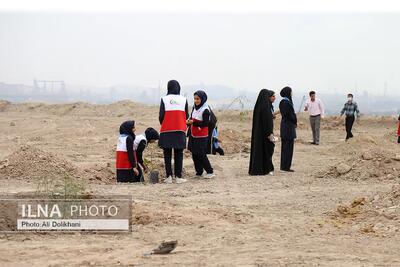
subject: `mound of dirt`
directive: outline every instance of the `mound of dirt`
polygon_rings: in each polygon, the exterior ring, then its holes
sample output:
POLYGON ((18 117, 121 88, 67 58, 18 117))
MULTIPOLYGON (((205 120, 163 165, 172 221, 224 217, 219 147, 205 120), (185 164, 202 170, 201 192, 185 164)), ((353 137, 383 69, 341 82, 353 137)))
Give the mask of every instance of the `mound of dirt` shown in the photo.
POLYGON ((183 215, 177 213, 171 209, 166 209, 165 207, 161 209, 152 208, 148 207, 145 207, 141 204, 136 203, 132 205, 132 219, 133 225, 143 225, 154 224, 155 226, 172 225, 189 225, 193 223, 191 219, 183 216, 183 215))
POLYGON ((338 116, 330 116, 323 119, 322 118, 321 128, 324 130, 340 130, 344 129, 344 119, 338 116))
POLYGON ((44 181, 58 182, 67 179, 81 182, 94 181, 97 183, 115 183, 115 172, 111 165, 107 166, 98 166, 94 168, 90 168, 86 169, 77 167, 69 161, 52 153, 45 151, 33 146, 26 145, 19 148, 5 159, 0 162, 0 179, 4 179, 21 180, 36 183, 40 183, 44 181))
POLYGON ((344 224, 349 224, 357 230, 363 233, 372 233, 384 235, 396 233, 400 232, 400 185, 393 187, 389 192, 378 194, 369 199, 362 197, 357 198, 349 205, 339 205, 336 211, 332 214, 332 218, 344 224))
POLYGON ((337 155, 342 158, 352 157, 352 158, 360 156, 363 153, 368 150, 372 150, 370 151, 386 148, 391 151, 393 147, 388 140, 384 139, 379 139, 375 137, 368 134, 361 134, 356 137, 350 139, 337 145, 333 148, 333 152, 337 155))
POLYGON ((74 177, 81 177, 80 171, 71 163, 53 154, 32 146, 22 146, 13 153, 6 159, 0 162, 0 177, 3 179, 32 180, 46 178, 63 178, 67 176, 74 177))
POLYGON ((84 102, 80 102, 61 104, 28 103, 15 104, 5 103, 0 102, 0 112, 2 107, 6 108, 10 111, 19 112, 39 113, 43 113, 50 114, 60 116, 105 116, 129 117, 136 115, 135 111, 139 110, 145 113, 149 110, 155 110, 155 107, 146 106, 146 105, 133 102, 129 100, 125 100, 106 105, 100 104, 92 104, 84 102))
POLYGON ((109 163, 105 165, 94 164, 96 165, 83 169, 85 173, 85 177, 90 181, 97 183, 111 184, 115 184, 116 180, 116 171, 115 166, 110 163, 109 163))
POLYGON ((319 178, 338 178, 352 180, 364 180, 368 179, 391 180, 400 180, 400 155, 380 148, 375 147, 373 148, 359 151, 353 156, 345 160, 330 166, 326 169, 316 173, 315 176, 319 178))
POLYGON ((250 153, 251 143, 251 137, 244 134, 238 131, 229 129, 222 129, 219 134, 220 138, 222 141, 221 146, 224 150, 226 154, 233 154, 241 152, 244 153, 250 153))

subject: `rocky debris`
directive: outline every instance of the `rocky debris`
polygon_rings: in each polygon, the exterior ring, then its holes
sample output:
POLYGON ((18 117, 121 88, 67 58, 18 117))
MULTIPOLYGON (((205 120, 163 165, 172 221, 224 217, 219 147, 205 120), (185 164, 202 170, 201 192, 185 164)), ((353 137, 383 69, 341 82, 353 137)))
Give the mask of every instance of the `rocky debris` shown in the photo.
POLYGON ((362 158, 366 160, 370 160, 374 158, 372 157, 374 157, 372 152, 370 151, 366 151, 362 154, 362 158))
POLYGON ((341 163, 337 165, 336 168, 337 172, 341 175, 348 173, 352 168, 352 167, 344 163, 341 163))
POLYGON ((376 195, 370 198, 360 197, 354 199, 350 205, 339 205, 336 210, 331 215, 334 220, 345 225, 348 224, 354 229, 365 234, 388 235, 400 232, 400 184, 392 188, 389 192, 376 194, 376 195))
POLYGON ((337 208, 337 212, 342 216, 352 216, 360 212, 360 207, 365 204, 365 197, 358 197, 360 198, 355 198, 351 204, 349 205, 339 205, 337 208))

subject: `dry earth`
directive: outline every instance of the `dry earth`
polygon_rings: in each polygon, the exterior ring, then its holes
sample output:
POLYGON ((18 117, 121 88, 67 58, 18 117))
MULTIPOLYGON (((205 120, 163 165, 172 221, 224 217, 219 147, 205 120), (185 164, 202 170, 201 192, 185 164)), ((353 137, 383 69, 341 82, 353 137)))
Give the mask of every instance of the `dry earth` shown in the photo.
MULTIPOLYGON (((306 114, 299 114, 298 139, 295 146, 294 164, 295 174, 276 171, 274 176, 251 177, 247 176, 251 126, 251 111, 217 111, 220 133, 227 156, 209 156, 218 176, 212 180, 195 179, 193 164, 189 153, 185 153, 184 168, 188 183, 179 185, 152 184, 115 184, 114 154, 119 124, 126 119, 135 119, 139 133, 149 126, 158 128, 158 108, 126 101, 107 105, 93 105, 82 103, 51 105, 33 103, 15 104, 2 101, 0 105, 0 193, 35 192, 43 179, 56 181, 68 175, 82 184, 90 194, 129 194, 133 196, 133 232, 129 234, 47 233, 0 234, 0 265, 5 266, 265 266, 400 266, 399 250, 400 246, 400 147, 395 143, 396 117, 364 117, 354 127, 354 139, 346 143, 342 118, 334 117, 323 118, 320 146, 309 146, 310 132, 306 114), (179 240, 178 248, 169 255, 144 255, 164 240, 179 240)), ((153 169, 163 171, 162 152, 153 144, 145 153, 153 169)), ((274 158, 275 167, 279 170, 280 146, 278 141, 274 158)), ((279 133, 279 117, 275 123, 276 132, 279 133)))

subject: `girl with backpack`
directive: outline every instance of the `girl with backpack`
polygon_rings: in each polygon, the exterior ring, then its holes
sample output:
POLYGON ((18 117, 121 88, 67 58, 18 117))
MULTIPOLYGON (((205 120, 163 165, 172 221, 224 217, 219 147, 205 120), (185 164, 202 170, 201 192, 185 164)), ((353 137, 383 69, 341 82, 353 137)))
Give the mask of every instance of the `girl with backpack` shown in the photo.
POLYGON ((199 90, 194 93, 194 106, 191 115, 190 119, 186 122, 189 127, 188 134, 189 138, 188 149, 192 152, 192 157, 195 167, 197 177, 202 177, 209 179, 214 177, 213 169, 211 165, 207 156, 208 140, 208 128, 210 120, 210 109, 207 103, 207 94, 203 91, 199 90), (203 170, 205 170, 207 174, 203 176, 203 170))

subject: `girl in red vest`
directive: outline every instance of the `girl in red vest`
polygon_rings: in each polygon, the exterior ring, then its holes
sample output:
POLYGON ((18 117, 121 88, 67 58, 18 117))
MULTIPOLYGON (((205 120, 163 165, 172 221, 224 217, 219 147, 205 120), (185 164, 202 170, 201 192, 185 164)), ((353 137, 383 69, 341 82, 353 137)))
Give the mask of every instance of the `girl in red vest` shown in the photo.
POLYGON ((214 177, 213 170, 206 153, 207 153, 208 135, 208 127, 210 116, 210 110, 206 102, 208 97, 204 91, 198 91, 194 93, 194 105, 191 116, 190 120, 187 121, 187 125, 190 126, 188 133, 189 139, 188 148, 192 153, 192 157, 195 167, 197 177, 203 177, 203 171, 204 169, 207 173, 204 177, 208 179, 214 177))
POLYGON ((116 162, 117 182, 139 182, 142 175, 142 171, 137 162, 136 151, 134 150, 135 130, 135 121, 126 121, 120 125, 120 135, 118 141, 116 152, 116 162))
POLYGON ((180 95, 180 86, 178 82, 174 80, 168 81, 168 91, 166 96, 162 97, 159 112, 159 121, 161 126, 159 142, 159 146, 163 149, 166 175, 165 183, 172 183, 173 179, 172 164, 172 150, 174 150, 174 163, 175 161, 174 172, 177 183, 182 183, 187 181, 182 177, 183 159, 183 151, 186 147, 186 121, 189 116, 188 111, 188 104, 186 98, 180 95))

